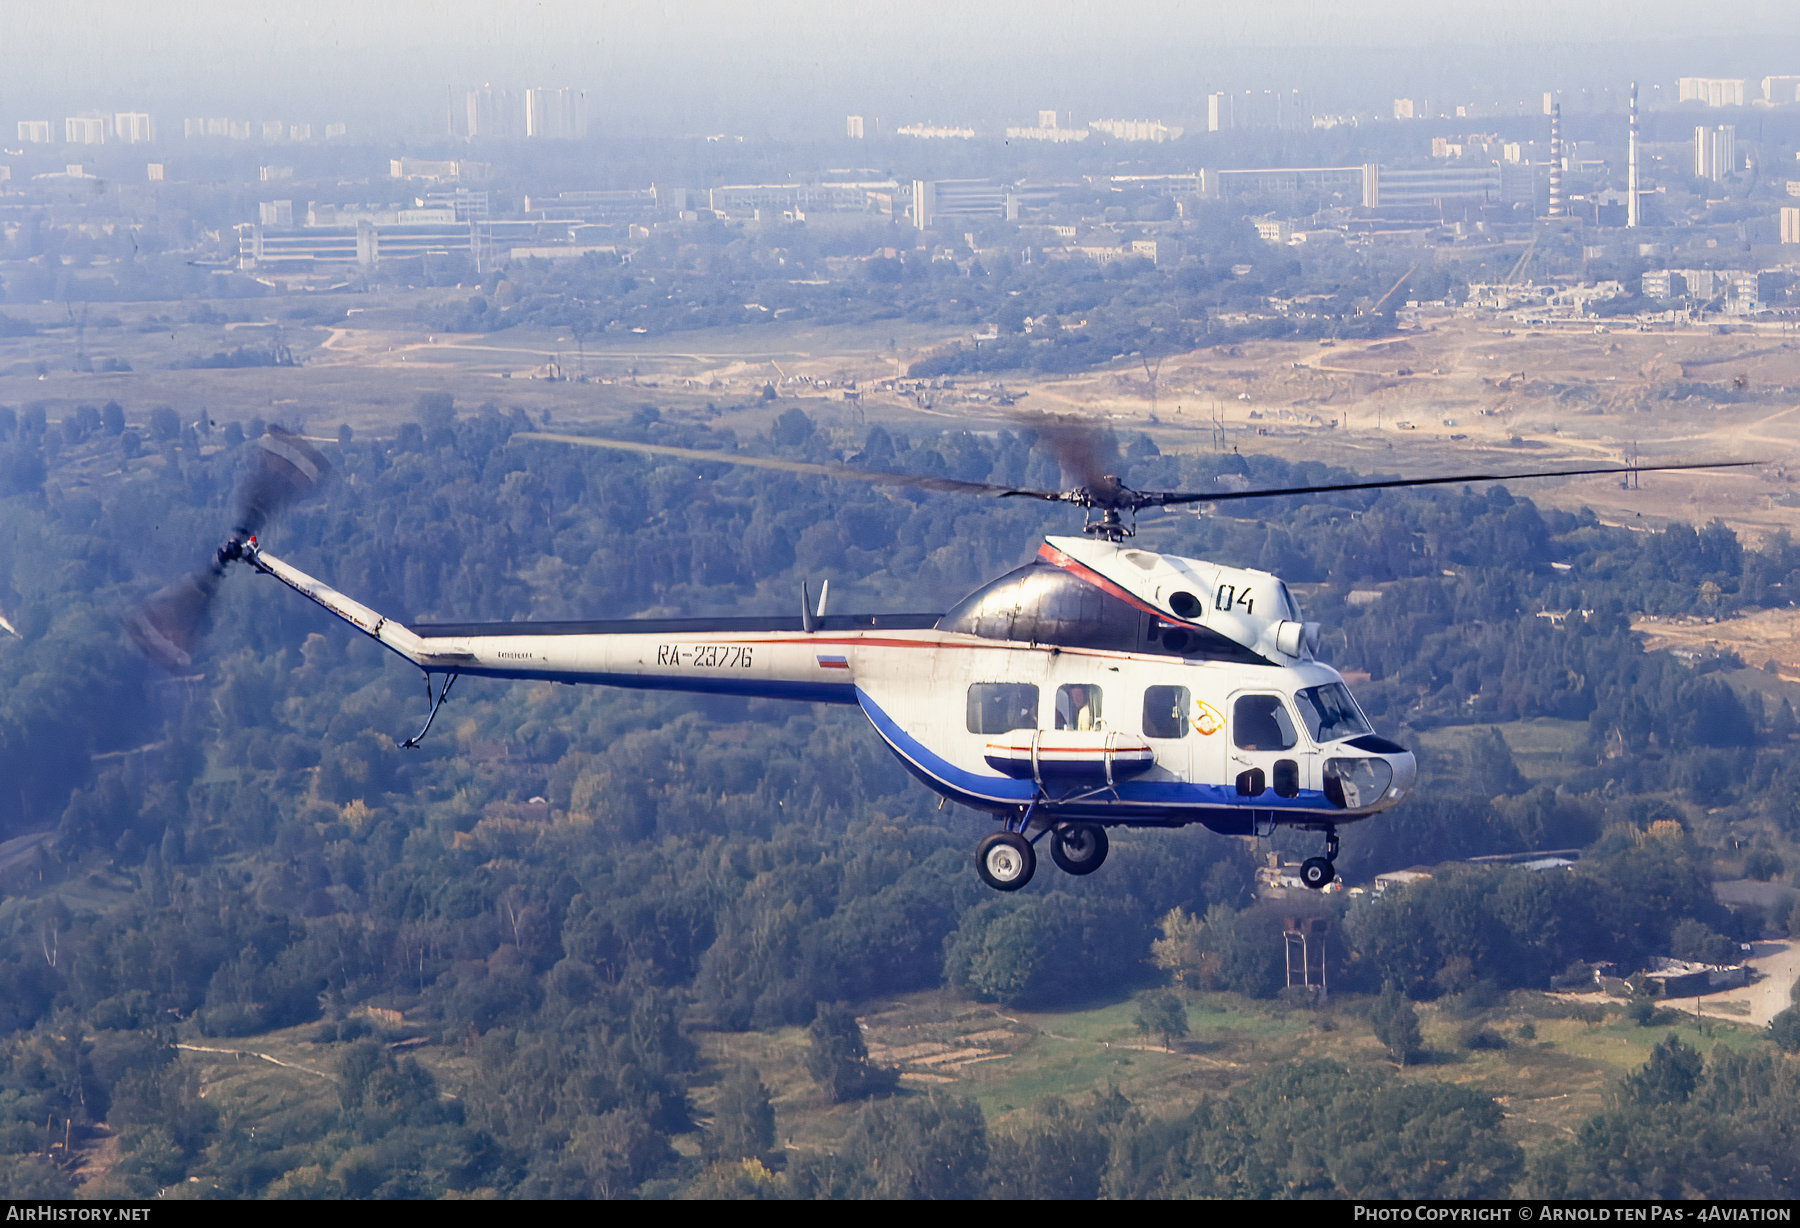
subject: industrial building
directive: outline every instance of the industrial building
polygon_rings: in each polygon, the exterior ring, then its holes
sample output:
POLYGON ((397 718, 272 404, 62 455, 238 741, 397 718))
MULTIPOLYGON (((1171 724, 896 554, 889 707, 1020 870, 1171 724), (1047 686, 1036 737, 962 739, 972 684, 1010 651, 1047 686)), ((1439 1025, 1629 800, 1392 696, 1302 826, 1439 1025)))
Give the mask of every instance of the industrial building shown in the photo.
POLYGON ((1702 307, 1717 304, 1716 310, 1729 315, 1750 314, 1765 307, 1767 300, 1779 294, 1788 276, 1779 271, 1762 272, 1739 269, 1659 269, 1646 271, 1642 276, 1641 291, 1645 298, 1666 299, 1685 298, 1702 307))
POLYGON ((480 237, 474 224, 455 222, 449 210, 433 210, 437 220, 417 220, 425 211, 400 211, 404 220, 378 225, 362 217, 349 225, 341 224, 288 229, 258 223, 239 225, 239 268, 294 272, 329 264, 354 264, 371 269, 381 261, 457 253, 478 256, 480 237))
MULTIPOLYGON (((802 220, 810 212, 893 212, 893 198, 901 185, 890 178, 886 180, 859 180, 826 184, 728 184, 714 189, 707 196, 706 208, 725 218, 771 218, 788 215, 793 220, 802 220)), ((679 212, 689 206, 681 202, 679 212)))
POLYGON ((881 212, 878 196, 890 199, 899 188, 897 180, 728 185, 712 189, 708 196, 707 207, 721 216, 752 219, 790 214, 802 216, 810 212, 881 212))
POLYGON ((910 216, 917 230, 930 230, 941 220, 987 217, 1017 220, 1017 199, 1005 188, 985 179, 959 180, 914 180, 910 216))
POLYGON ((1304 190, 1335 191, 1356 199, 1363 196, 1368 167, 1360 165, 1332 167, 1286 167, 1221 169, 1203 168, 1194 177, 1197 194, 1208 199, 1221 199, 1231 195, 1282 193, 1291 193, 1304 190))
POLYGON ((653 186, 645 189, 626 189, 559 192, 555 197, 528 196, 524 198, 524 213, 538 215, 538 221, 593 221, 607 219, 627 219, 650 215, 658 211, 659 199, 653 186))
POLYGON ((1538 176, 1534 166, 1501 162, 1489 162, 1406 170, 1368 164, 1363 168, 1362 205, 1371 208, 1429 206, 1452 202, 1522 207, 1535 213, 1538 176))

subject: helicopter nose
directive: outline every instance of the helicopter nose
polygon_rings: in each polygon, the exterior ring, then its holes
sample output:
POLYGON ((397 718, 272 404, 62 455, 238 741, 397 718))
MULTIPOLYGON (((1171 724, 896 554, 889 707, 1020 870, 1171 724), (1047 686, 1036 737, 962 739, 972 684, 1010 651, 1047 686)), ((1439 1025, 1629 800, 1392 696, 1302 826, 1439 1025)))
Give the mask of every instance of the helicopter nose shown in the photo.
POLYGON ((1384 756, 1393 771, 1393 778, 1387 794, 1387 799, 1390 803, 1399 801, 1409 792, 1417 778, 1417 760, 1411 751, 1400 751, 1384 756))

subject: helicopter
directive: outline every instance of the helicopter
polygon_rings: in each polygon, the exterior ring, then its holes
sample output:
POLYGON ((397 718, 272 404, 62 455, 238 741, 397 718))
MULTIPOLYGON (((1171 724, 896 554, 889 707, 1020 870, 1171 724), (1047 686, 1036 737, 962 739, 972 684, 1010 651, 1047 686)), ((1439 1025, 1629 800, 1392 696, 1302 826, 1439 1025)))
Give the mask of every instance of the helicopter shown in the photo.
POLYGON ((126 618, 126 630, 146 654, 168 667, 187 667, 200 620, 231 563, 276 579, 422 671, 429 705, 423 728, 400 745, 418 747, 461 677, 548 681, 855 705, 908 772, 946 799, 992 816, 1000 826, 976 845, 975 870, 991 889, 1016 892, 1034 878, 1040 841, 1059 870, 1078 876, 1096 872, 1108 857, 1108 828, 1202 826, 1221 835, 1267 836, 1284 826, 1323 834, 1323 852, 1302 862, 1300 881, 1321 890, 1335 881, 1340 828, 1397 806, 1418 780, 1414 754, 1375 731, 1339 671, 1316 656, 1321 632, 1274 573, 1143 549, 1134 543, 1137 513, 1149 508, 1473 482, 1745 466, 1751 461, 1601 467, 1344 482, 1259 490, 1140 491, 1097 469, 1082 429, 1055 423, 1044 430, 1078 480, 1065 490, 1038 490, 574 435, 519 431, 514 441, 615 448, 952 493, 1066 503, 1084 509, 1081 534, 1045 537, 1032 561, 981 586, 944 613, 829 614, 827 581, 815 606, 803 581, 798 616, 403 624, 364 605, 267 551, 256 536, 273 512, 319 485, 331 467, 307 440, 271 426, 238 488, 232 531, 206 568, 159 590, 126 618))

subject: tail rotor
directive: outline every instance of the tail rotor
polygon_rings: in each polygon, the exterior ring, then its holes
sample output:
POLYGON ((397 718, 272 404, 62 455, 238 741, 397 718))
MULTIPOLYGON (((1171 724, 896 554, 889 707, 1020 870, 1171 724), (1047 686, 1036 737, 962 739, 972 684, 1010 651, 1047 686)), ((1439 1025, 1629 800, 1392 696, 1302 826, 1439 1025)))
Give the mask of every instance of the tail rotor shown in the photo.
POLYGON ((230 563, 244 558, 254 547, 256 534, 280 511, 314 491, 330 472, 330 465, 306 439, 275 425, 256 444, 255 452, 234 490, 231 532, 205 568, 188 573, 153 593, 124 617, 125 632, 146 656, 169 671, 190 668, 213 599, 230 563))

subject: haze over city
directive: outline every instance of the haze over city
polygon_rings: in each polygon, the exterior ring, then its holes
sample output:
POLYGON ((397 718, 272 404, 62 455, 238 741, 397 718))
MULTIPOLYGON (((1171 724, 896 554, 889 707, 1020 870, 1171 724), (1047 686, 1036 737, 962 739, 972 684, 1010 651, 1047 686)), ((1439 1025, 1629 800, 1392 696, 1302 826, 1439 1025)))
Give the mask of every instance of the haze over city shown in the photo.
POLYGON ((16 5, 0 16, 0 107, 63 109, 340 109, 369 135, 416 139, 437 134, 445 86, 554 80, 589 92, 599 135, 656 137, 746 124, 757 136, 800 137, 827 134, 836 111, 891 114, 897 122, 993 119, 1056 97, 1064 108, 1192 113, 1206 89, 1306 87, 1334 110, 1372 108, 1382 93, 1435 93, 1458 87, 1474 99, 1525 97, 1544 88, 1617 87, 1632 76, 1755 75, 1774 70, 1747 61, 1779 58, 1800 44, 1779 2, 1698 7, 1671 2, 1557 4, 1535 0, 1463 8, 1418 2, 1332 4, 1314 2, 989 5, 773 4, 382 4, 199 3, 168 7, 85 2, 66 5, 16 5))

